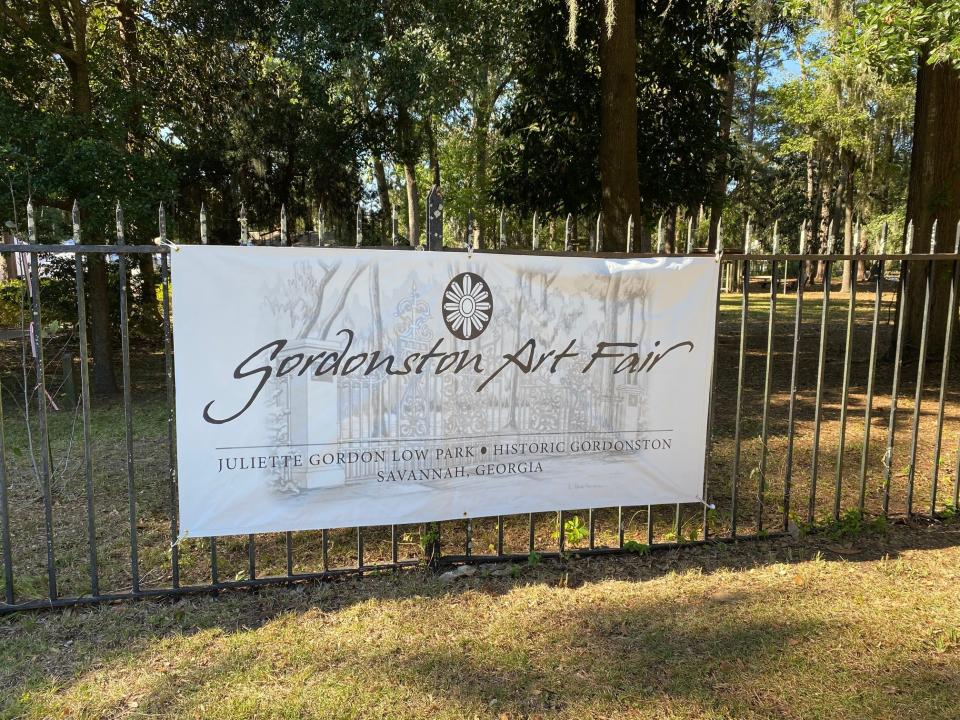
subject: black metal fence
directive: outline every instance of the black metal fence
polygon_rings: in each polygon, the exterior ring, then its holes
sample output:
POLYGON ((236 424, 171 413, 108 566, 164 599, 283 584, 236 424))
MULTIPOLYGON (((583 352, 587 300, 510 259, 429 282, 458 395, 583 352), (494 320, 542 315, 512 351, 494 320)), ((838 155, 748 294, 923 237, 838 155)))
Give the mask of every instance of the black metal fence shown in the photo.
MULTIPOLYGON (((115 245, 81 245, 79 223, 74 213, 74 244, 39 244, 30 211, 27 243, 0 246, 20 261, 25 318, 0 344, 3 396, 0 406, 0 541, 2 545, 3 591, 0 613, 149 596, 168 596, 388 570, 417 564, 533 560, 543 555, 650 551, 654 547, 750 538, 816 529, 819 525, 881 523, 890 516, 953 514, 959 502, 960 444, 946 450, 944 443, 960 441, 960 396, 950 373, 950 351, 958 309, 958 253, 900 254, 786 254, 770 253, 729 252, 716 258, 722 265, 706 466, 706 496, 711 504, 583 509, 399 527, 338 529, 229 538, 189 539, 177 544, 177 494, 169 256, 162 219, 159 244, 126 246, 121 215, 115 245), (116 259, 121 399, 105 401, 91 393, 86 267, 92 255, 116 259), (133 261, 147 254, 159 259, 159 338, 151 345, 131 332, 130 299, 133 261), (65 339, 44 326, 45 258, 57 255, 72 265, 77 320, 65 339), (909 275, 924 276, 920 344, 908 343, 910 290, 909 275), (942 267, 949 280, 949 309, 934 308, 935 280, 942 267), (76 362, 47 363, 50 350, 76 350, 76 362), (838 292, 835 271, 848 264, 853 283, 838 292), (931 336, 942 338, 943 350, 931 353, 931 336), (79 373, 79 395, 71 389, 74 372, 79 373)), ((625 254, 589 252, 594 256, 621 257, 625 254)))

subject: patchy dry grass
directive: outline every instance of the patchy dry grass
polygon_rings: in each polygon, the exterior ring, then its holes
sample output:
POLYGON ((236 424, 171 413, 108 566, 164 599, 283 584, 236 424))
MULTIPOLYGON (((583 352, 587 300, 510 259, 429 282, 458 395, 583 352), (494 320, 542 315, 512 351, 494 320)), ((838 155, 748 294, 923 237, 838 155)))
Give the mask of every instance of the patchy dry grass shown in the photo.
POLYGON ((842 541, 824 536, 733 545, 682 548, 641 557, 572 559, 529 566, 493 566, 449 585, 421 572, 405 572, 328 584, 227 593, 172 602, 149 601, 62 612, 29 613, 0 620, 0 717, 69 717, 340 718, 594 718, 960 718, 960 526, 954 521, 939 526, 894 526, 885 534, 842 541))

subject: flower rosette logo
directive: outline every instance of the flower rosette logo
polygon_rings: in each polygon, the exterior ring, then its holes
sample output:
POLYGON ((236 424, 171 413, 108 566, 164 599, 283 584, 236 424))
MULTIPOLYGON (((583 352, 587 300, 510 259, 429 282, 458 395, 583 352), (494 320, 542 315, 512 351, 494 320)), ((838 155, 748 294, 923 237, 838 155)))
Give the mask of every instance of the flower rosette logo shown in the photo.
POLYGON ((478 337, 488 327, 492 314, 492 297, 489 287, 483 278, 473 273, 465 272, 454 277, 447 286, 443 295, 442 314, 447 328, 457 339, 468 340, 478 337))

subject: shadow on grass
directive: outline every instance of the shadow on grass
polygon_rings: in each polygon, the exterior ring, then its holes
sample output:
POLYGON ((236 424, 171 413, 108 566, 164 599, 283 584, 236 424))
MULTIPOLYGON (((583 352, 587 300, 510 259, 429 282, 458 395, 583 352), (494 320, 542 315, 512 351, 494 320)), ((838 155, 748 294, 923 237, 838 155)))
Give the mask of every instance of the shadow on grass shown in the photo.
MULTIPOLYGON (((78 611, 25 614, 0 621, 0 715, 44 717, 69 710, 96 717, 115 717, 133 712, 174 716, 475 716, 608 715, 624 709, 638 717, 839 717, 846 716, 905 717, 953 707, 960 684, 958 662, 938 663, 901 640, 889 658, 866 644, 871 627, 885 621, 836 612, 852 604, 813 593, 783 582, 751 582, 750 570, 817 559, 847 562, 895 557, 906 550, 950 548, 960 544, 960 525, 954 522, 932 530, 918 525, 892 528, 890 534, 842 544, 827 538, 682 548, 645 556, 544 561, 535 567, 518 566, 514 578, 501 567, 449 585, 416 571, 324 584, 100 607, 78 611)), ((837 586, 838 598, 854 588, 837 586)))

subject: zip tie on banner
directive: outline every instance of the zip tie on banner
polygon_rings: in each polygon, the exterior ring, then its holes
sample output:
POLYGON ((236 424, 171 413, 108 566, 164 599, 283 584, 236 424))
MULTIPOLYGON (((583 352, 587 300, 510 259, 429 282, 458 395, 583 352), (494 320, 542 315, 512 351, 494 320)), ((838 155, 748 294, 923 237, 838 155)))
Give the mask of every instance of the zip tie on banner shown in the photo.
POLYGON ((157 242, 161 245, 166 246, 170 248, 175 252, 180 252, 180 246, 167 240, 160 240, 157 242))
POLYGON ((183 534, 178 536, 174 541, 169 544, 169 549, 172 550, 180 545, 181 541, 184 540, 189 539, 189 531, 183 534))
POLYGON ((709 510, 714 510, 716 509, 716 505, 712 503, 708 503, 704 500, 700 500, 700 503, 704 506, 709 510))

